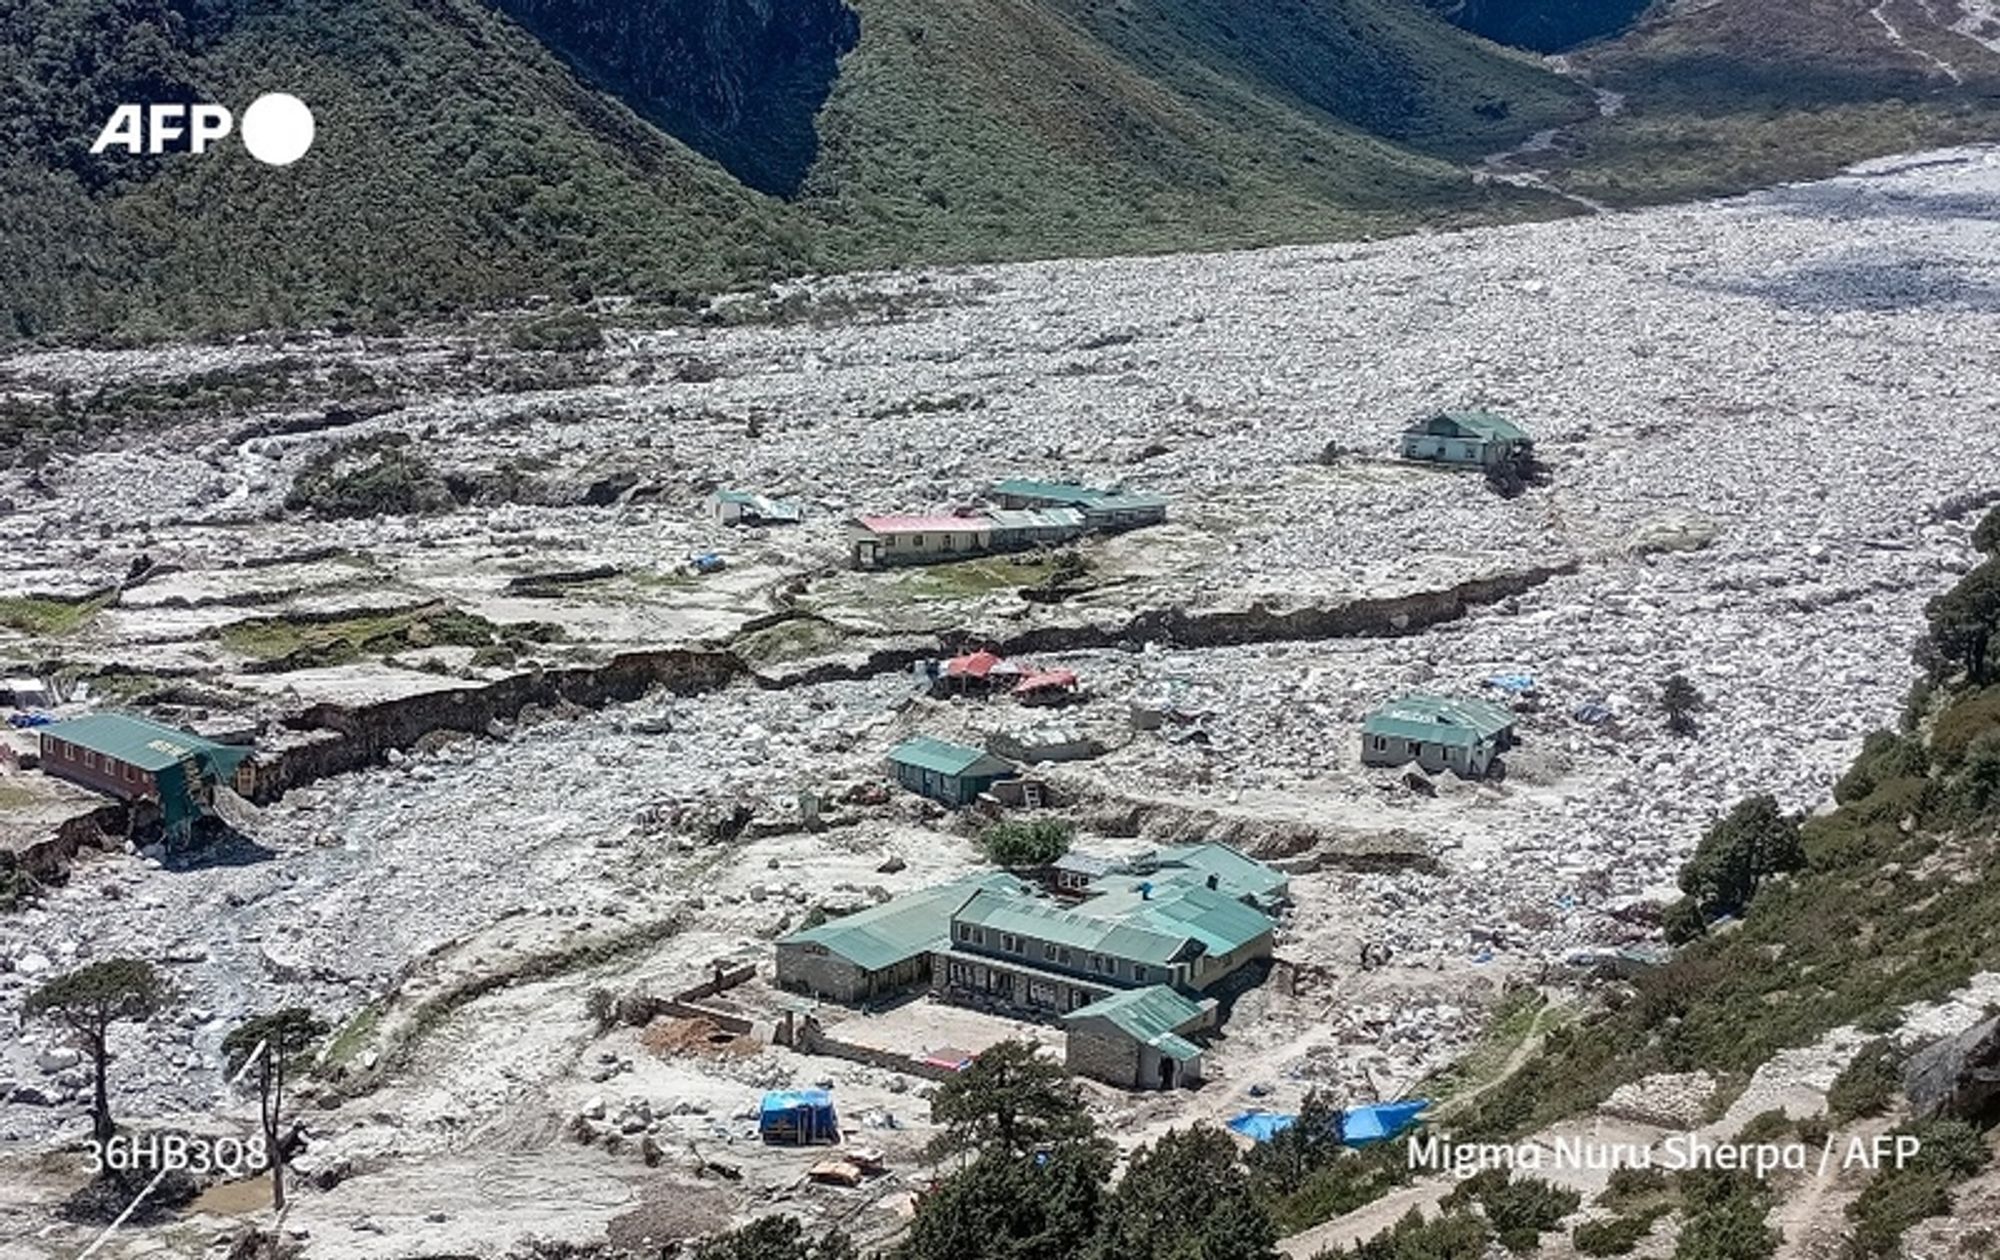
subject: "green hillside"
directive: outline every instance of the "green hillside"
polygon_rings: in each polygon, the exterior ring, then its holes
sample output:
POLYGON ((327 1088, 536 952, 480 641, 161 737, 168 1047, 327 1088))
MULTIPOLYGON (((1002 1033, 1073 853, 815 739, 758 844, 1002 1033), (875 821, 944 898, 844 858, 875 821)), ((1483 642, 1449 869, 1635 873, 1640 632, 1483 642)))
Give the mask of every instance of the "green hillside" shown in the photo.
POLYGON ((859 40, 830 84, 812 84, 812 52, 777 43, 769 22, 724 23, 737 0, 621 0, 593 6, 514 3, 535 32, 472 0, 26 0, 0 13, 0 80, 23 88, 1 100, 0 293, 7 336, 163 336, 284 323, 421 317, 537 293, 698 291, 805 270, 899 261, 1025 257, 1303 240, 1555 212, 1527 193, 1477 189, 1456 161, 1578 115, 1584 94, 1523 57, 1479 42, 1403 0, 1288 0, 1273 4, 1146 0, 860 1, 859 40), (259 92, 281 88, 314 104, 321 138, 305 162, 279 171, 255 165, 233 141, 206 157, 88 156, 88 142, 119 100, 215 99, 239 108, 259 92), (668 27, 688 33, 672 48, 678 78, 613 50, 668 27), (791 201, 752 190, 730 167, 765 187, 806 171, 791 201), (800 128, 822 86, 828 92, 813 135, 800 128), (783 151, 760 162, 753 150, 765 134, 783 151))

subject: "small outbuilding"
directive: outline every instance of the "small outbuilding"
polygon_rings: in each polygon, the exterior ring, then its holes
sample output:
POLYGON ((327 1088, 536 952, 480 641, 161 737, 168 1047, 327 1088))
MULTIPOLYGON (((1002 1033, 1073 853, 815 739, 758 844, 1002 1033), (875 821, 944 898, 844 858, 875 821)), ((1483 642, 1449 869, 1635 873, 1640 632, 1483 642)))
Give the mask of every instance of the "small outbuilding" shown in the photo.
POLYGON ((762 526, 800 523, 804 517, 802 507, 793 501, 777 499, 753 492, 720 488, 709 496, 708 506, 715 521, 725 525, 762 526))
POLYGON ((1406 459, 1487 470, 1531 454, 1534 441, 1526 431, 1501 416, 1481 410, 1438 413, 1409 427, 1401 437, 1401 456, 1406 459))
POLYGON ((1200 1084, 1202 1064, 1201 1051, 1187 1036, 1214 1022, 1215 1000, 1194 1001, 1165 984, 1115 993, 1066 1014, 1066 1065, 1072 1073, 1128 1089, 1170 1089, 1200 1084))
POLYGON ((1090 895, 1094 882, 1126 869, 1122 861, 1072 850, 1057 858, 1049 867, 1047 873, 1050 890, 1059 896, 1082 898, 1090 895))
POLYGON ((1454 772, 1464 779, 1486 776, 1497 757, 1515 745, 1515 719, 1511 711, 1479 699, 1416 694, 1386 704, 1367 717, 1362 727, 1362 762, 1375 767, 1398 767, 1414 762, 1430 773, 1454 772))
POLYGON ((820 1143, 838 1143, 841 1139, 838 1117, 829 1091, 822 1089, 767 1092, 760 1103, 758 1123, 759 1133, 764 1142, 801 1145, 820 1143))
POLYGON ((1014 764, 985 750, 919 735, 909 738, 890 752, 887 758, 892 775, 902 786, 953 808, 972 802, 998 782, 1018 774, 1014 764))

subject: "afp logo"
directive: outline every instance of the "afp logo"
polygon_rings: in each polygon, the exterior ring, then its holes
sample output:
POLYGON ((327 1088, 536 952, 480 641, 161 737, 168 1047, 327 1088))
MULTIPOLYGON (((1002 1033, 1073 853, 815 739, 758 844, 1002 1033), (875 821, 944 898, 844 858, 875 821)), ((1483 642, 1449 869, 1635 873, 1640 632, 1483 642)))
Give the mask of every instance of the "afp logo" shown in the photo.
MULTIPOLYGON (((117 147, 128 153, 156 155, 184 151, 198 156, 230 134, 234 125, 230 109, 219 104, 120 104, 89 150, 95 155, 117 147)), ((287 93, 270 93, 257 97, 243 112, 240 139, 252 158, 269 166, 288 166, 303 157, 315 140, 316 126, 311 110, 297 97, 287 93)))

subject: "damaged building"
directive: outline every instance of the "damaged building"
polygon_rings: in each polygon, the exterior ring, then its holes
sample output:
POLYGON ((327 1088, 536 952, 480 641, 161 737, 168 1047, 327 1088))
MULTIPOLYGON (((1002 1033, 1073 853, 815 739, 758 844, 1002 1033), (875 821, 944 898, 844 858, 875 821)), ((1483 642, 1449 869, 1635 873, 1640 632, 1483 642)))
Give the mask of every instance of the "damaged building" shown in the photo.
POLYGON ((1516 744, 1514 713, 1497 705, 1478 699, 1419 694, 1389 702, 1369 715, 1363 723, 1361 758, 1364 765, 1396 768, 1413 762, 1432 774, 1452 771, 1463 778, 1480 778, 1490 772, 1498 757, 1516 744))

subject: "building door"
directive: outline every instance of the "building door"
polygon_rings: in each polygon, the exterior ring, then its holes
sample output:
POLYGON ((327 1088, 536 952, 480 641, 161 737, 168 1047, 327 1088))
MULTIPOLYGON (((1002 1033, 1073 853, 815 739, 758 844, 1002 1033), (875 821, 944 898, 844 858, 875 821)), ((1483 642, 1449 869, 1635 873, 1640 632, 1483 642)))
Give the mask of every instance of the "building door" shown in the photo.
POLYGON ((1175 1061, 1170 1057, 1162 1056, 1159 1062, 1159 1088, 1163 1090, 1170 1090, 1175 1087, 1176 1065, 1175 1061))

